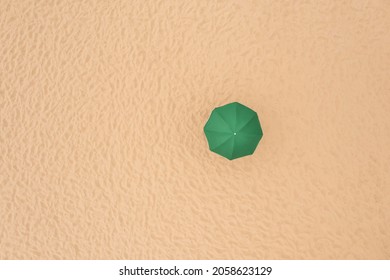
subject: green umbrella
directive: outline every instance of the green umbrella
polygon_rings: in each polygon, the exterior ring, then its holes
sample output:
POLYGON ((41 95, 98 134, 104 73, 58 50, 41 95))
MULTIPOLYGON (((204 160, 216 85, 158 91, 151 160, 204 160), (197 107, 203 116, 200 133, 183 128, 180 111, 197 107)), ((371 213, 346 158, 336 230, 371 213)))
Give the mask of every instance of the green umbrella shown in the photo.
POLYGON ((256 112, 249 108, 237 102, 235 102, 219 107, 218 107, 213 110, 209 119, 204 127, 204 131, 209 145, 210 150, 230 160, 253 154, 259 142, 263 135, 262 129, 256 112))

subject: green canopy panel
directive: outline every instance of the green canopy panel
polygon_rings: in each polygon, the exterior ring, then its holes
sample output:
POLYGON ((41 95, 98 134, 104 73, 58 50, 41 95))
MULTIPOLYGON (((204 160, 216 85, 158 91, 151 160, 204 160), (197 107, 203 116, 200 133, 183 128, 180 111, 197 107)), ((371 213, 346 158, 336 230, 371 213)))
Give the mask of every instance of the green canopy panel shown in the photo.
POLYGON ((209 119, 205 125, 204 130, 209 146, 210 150, 230 160, 231 160, 253 154, 263 134, 257 113, 251 109, 237 102, 233 102, 223 106, 215 108, 212 112, 209 119))

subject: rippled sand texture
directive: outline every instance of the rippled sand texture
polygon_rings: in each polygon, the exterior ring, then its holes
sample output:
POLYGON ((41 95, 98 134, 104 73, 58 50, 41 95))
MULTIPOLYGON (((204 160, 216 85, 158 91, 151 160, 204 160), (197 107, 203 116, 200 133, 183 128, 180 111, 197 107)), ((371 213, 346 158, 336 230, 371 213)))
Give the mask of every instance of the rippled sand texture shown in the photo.
POLYGON ((390 1, 44 1, 0 0, 0 259, 7 259, 302 259, 390 259, 390 1), (264 129, 264 136, 254 156, 229 161, 209 151, 202 129, 213 108, 236 100, 257 111, 264 129))

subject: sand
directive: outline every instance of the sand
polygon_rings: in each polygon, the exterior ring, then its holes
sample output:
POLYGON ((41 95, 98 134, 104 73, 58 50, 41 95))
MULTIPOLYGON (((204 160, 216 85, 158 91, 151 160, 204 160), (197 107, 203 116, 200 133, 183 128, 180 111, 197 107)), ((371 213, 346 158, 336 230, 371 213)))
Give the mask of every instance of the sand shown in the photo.
POLYGON ((0 259, 390 259, 390 1, 368 1, 23 1, 0 0, 0 259), (237 101, 257 111, 264 131, 264 136, 253 156, 230 161, 209 151, 203 130, 212 108, 237 101))

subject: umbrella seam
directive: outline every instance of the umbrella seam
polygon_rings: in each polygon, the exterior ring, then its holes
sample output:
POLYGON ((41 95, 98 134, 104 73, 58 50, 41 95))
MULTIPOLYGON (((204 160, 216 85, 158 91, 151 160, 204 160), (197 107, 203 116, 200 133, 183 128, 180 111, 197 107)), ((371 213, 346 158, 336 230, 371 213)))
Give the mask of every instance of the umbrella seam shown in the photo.
POLYGON ((252 118, 249 119, 247 123, 245 123, 245 125, 240 128, 240 131, 246 127, 257 115, 255 113, 252 118))
POLYGON ((210 149, 215 149, 219 147, 229 141, 232 137, 229 137, 228 139, 215 147, 211 148, 210 146, 210 149))
POLYGON ((216 110, 215 112, 218 114, 225 123, 230 129, 232 132, 233 130, 230 124, 228 124, 230 123, 226 121, 222 115, 223 114, 221 114, 216 110))

